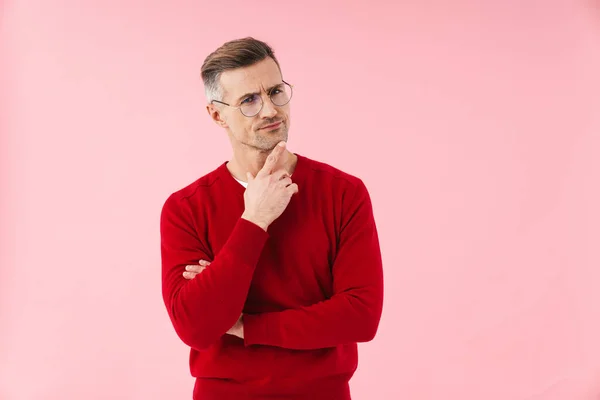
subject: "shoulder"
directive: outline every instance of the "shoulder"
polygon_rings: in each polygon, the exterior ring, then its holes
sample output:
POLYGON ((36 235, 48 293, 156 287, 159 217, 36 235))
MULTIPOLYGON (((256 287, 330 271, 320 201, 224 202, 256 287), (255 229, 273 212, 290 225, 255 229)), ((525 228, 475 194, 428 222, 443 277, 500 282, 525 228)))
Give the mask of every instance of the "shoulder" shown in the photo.
POLYGON ((310 194, 318 194, 320 199, 330 203, 341 227, 345 226, 350 220, 359 221, 367 226, 373 218, 373 208, 370 194, 364 182, 360 177, 328 163, 304 157, 301 161, 305 162, 307 176, 305 181, 310 187, 310 194))
POLYGON ((220 172, 224 165, 221 165, 192 182, 172 192, 166 199, 163 205, 163 209, 174 207, 180 207, 191 201, 189 200, 207 196, 217 186, 221 178, 220 172))
POLYGON ((329 185, 334 192, 367 192, 366 186, 361 178, 337 167, 325 162, 317 160, 304 156, 299 156, 304 163, 308 171, 309 179, 317 184, 329 185))

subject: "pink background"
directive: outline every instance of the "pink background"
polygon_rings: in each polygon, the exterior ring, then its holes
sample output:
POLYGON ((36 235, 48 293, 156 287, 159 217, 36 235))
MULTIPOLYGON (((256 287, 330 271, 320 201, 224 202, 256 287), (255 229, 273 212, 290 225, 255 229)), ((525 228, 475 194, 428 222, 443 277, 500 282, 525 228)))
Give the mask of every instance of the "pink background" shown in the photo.
POLYGON ((351 383, 355 399, 584 400, 600 398, 600 12, 598 1, 421 1, 307 2, 237 1, 148 1, 4 0, 2 12, 1 109, 2 224, 0 287, 0 400, 191 399, 192 380, 188 372, 187 348, 175 337, 160 296, 159 211, 166 197, 230 157, 229 141, 205 114, 199 68, 205 56, 226 40, 251 34, 273 44, 288 80, 295 85, 289 147, 294 151, 329 163, 363 178, 371 192, 380 233, 386 277, 385 309, 378 336, 372 343, 361 345, 360 368, 351 383))

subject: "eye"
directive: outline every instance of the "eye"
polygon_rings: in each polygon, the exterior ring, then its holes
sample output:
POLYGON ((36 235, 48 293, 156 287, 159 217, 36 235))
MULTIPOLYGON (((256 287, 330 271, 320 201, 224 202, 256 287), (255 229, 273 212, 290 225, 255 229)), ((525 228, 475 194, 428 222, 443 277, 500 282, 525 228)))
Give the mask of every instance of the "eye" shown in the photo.
POLYGON ((276 95, 281 93, 283 92, 282 88, 283 90, 282 86, 278 86, 278 87, 273 88, 269 94, 270 95, 276 95))
POLYGON ((241 104, 250 104, 256 101, 257 100, 257 96, 256 95, 252 95, 250 96, 249 96, 242 101, 241 104))

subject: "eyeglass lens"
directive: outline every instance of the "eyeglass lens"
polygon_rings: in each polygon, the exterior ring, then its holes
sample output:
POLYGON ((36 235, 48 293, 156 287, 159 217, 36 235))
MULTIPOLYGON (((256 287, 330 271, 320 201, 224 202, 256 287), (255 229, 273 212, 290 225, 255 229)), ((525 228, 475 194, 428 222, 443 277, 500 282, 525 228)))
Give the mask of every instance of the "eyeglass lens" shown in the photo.
MULTIPOLYGON (((283 106, 291 100, 292 90, 288 84, 283 83, 272 89, 269 96, 273 104, 277 106, 283 106)), ((252 95, 241 101, 240 110, 245 116, 253 116, 258 114, 262 108, 263 104, 262 97, 259 95, 252 95)))

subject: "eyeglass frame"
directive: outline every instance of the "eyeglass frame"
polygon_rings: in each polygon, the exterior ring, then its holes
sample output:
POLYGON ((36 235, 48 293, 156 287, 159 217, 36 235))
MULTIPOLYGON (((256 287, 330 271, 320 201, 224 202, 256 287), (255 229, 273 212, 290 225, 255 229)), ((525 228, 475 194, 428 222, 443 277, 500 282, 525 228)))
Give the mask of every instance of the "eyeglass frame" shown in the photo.
MULTIPOLYGON (((249 116, 244 114, 241 110, 242 105, 238 106, 233 106, 227 103, 217 100, 211 100, 211 104, 214 102, 222 104, 235 109, 239 109, 241 114, 246 117, 250 118, 254 117, 259 114, 262 110, 264 106, 264 102, 261 95, 260 97, 261 105, 257 112, 253 115, 249 116)), ((282 107, 288 104, 291 100, 293 96, 293 87, 295 86, 289 83, 282 79, 282 83, 290 87, 290 95, 289 100, 285 103, 281 105, 274 104, 271 98, 271 94, 268 95, 269 99, 273 105, 277 106, 278 107, 282 107)))

